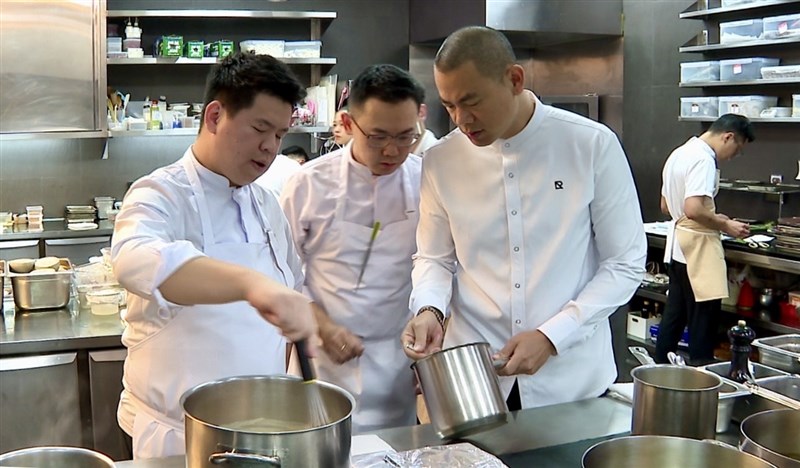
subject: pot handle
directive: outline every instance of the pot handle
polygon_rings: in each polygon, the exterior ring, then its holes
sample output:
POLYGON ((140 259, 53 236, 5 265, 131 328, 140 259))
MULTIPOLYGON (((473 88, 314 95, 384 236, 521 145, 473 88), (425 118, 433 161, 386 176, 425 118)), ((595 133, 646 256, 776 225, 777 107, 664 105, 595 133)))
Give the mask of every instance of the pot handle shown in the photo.
POLYGON ((258 454, 254 454, 233 452, 225 452, 223 453, 214 453, 209 456, 209 462, 215 465, 239 462, 258 463, 281 467, 281 462, 280 457, 274 456, 267 456, 258 454))

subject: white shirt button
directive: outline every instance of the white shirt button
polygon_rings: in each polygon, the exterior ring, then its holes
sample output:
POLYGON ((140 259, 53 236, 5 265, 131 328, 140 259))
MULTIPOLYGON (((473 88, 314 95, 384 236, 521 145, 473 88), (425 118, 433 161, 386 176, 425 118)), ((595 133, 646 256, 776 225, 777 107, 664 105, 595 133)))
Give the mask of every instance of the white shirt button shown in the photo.
POLYGON ((515 288, 519 289, 521 286, 519 283, 516 283, 515 286, 515 288))
POLYGON ((511 213, 512 215, 516 215, 517 213, 517 211, 516 210, 512 210, 511 213))
POLYGON ((514 174, 512 173, 508 173, 508 177, 511 178, 515 177, 514 176, 514 174))
POLYGON ((505 143, 504 146, 505 148, 509 148, 510 146, 510 144, 509 143, 505 143))
POLYGON ((520 250, 518 246, 517 248, 516 245, 513 250, 516 252, 518 252, 520 250))
POLYGON ((518 325, 521 324, 521 320, 518 319, 514 322, 518 325))

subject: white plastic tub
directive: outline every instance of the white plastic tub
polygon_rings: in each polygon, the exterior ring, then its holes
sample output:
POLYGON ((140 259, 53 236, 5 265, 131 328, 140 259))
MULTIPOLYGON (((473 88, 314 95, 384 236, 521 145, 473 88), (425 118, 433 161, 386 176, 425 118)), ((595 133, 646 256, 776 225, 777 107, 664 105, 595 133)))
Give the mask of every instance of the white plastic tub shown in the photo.
POLYGON ((763 24, 762 19, 748 19, 736 21, 720 23, 720 43, 723 44, 758 40, 763 32, 763 24))
POLYGON ((761 70, 765 67, 773 67, 779 65, 780 59, 772 58, 755 57, 753 58, 748 58, 728 59, 720 61, 720 81, 746 81, 761 79, 761 70))
POLYGON ((284 46, 284 53, 283 57, 288 58, 319 58, 321 49, 321 41, 294 41, 292 42, 286 42, 284 46))
POLYGON ((680 78, 681 83, 720 81, 720 61, 703 61, 701 62, 689 62, 681 63, 680 66, 681 73, 680 78))
POLYGON ((719 102, 719 98, 715 97, 681 97, 681 117, 718 117, 719 102))
POLYGON ((793 94, 792 97, 793 101, 792 112, 792 117, 795 117, 800 118, 800 94, 793 94))
POLYGON ((285 41, 281 40, 247 40, 240 42, 240 48, 242 52, 263 55, 270 55, 274 57, 280 58, 284 56, 284 51, 285 41))
POLYGON ((749 118, 758 118, 763 110, 768 108, 777 106, 778 97, 752 95, 754 96, 725 96, 719 97, 719 116, 730 113, 743 115, 749 118))
POLYGON ((800 65, 786 65, 782 66, 764 67, 761 70, 761 76, 765 79, 793 79, 800 78, 800 65))
POLYGON ((793 14, 771 17, 763 18, 763 28, 762 39, 780 39, 800 36, 800 13, 793 14))

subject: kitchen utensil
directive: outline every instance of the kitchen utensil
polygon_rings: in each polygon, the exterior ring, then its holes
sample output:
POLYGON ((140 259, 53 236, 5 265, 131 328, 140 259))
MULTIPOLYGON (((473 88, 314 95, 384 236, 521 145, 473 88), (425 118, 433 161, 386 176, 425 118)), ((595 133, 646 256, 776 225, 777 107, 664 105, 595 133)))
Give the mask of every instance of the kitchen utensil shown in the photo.
POLYGON ((672 365, 682 366, 686 366, 685 361, 683 357, 676 353, 672 352, 668 352, 667 356, 669 361, 672 365))
POLYGON ((210 468, 217 465, 248 466, 247 462, 275 466, 304 468, 309 467, 350 468, 351 420, 356 401, 347 391, 326 382, 317 381, 312 384, 318 388, 329 419, 323 426, 313 426, 308 405, 310 385, 295 377, 284 375, 268 376, 247 376, 233 377, 201 384, 187 391, 180 400, 185 416, 186 468, 210 468))
POLYGON ((657 436, 633 436, 616 438, 595 444, 584 453, 582 461, 583 468, 696 468, 716 467, 735 468, 766 468, 774 466, 752 455, 738 451, 733 447, 710 440, 704 441, 673 437, 657 436))
POLYGON ((713 439, 715 434, 716 418, 718 407, 718 393, 723 381, 715 374, 691 367, 670 365, 647 365, 634 368, 631 372, 634 382, 634 398, 631 434, 636 435, 668 435, 700 439, 713 439))
POLYGON ((437 434, 444 439, 461 437, 490 429, 506 423, 508 410, 501 390, 495 368, 504 364, 492 362, 490 347, 488 343, 471 343, 436 352, 412 364, 413 369, 419 381, 431 421, 437 434))
POLYGON ((800 373, 800 334, 788 334, 756 339, 752 342, 753 346, 759 347, 761 358, 761 362, 766 365, 792 373, 800 373))
POLYGON ((771 463, 780 468, 800 468, 800 411, 787 409, 761 412, 748 417, 740 424, 740 447, 743 452, 750 453, 771 463))
POLYGON ((655 362, 644 347, 639 347, 633 346, 628 348, 631 353, 636 357, 640 364, 647 365, 654 365, 655 362))
POLYGON ((83 448, 71 447, 42 446, 22 449, 0 455, 0 467, 47 467, 70 468, 114 468, 114 462, 104 454, 83 448))
POLYGON ((356 285, 356 289, 360 288, 365 270, 376 238, 379 233, 381 224, 380 221, 375 221, 373 227, 369 242, 361 265, 359 274, 356 285))
POLYGON ((307 352, 307 342, 305 339, 295 342, 295 345, 301 370, 301 374, 305 383, 309 385, 309 408, 310 420, 314 426, 323 426, 328 419, 323 401, 318 386, 314 385, 316 381, 316 375, 307 352))

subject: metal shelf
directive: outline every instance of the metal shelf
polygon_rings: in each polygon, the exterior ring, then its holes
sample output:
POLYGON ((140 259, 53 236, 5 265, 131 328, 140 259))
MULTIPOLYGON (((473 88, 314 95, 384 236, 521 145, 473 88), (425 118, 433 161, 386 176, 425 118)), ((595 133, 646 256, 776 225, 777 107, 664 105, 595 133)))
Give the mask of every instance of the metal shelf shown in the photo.
MULTIPOLYGON (((194 58, 182 57, 157 57, 147 56, 142 58, 111 58, 107 59, 107 65, 206 65, 218 63, 219 59, 215 57, 194 58)), ((290 65, 336 65, 338 59, 334 58, 278 58, 283 62, 290 65)))
MULTIPOLYGON (((680 18, 699 19, 707 19, 708 17, 730 13, 764 9, 766 8, 797 3, 800 3, 798 0, 772 0, 768 1, 763 1, 755 3, 750 3, 729 7, 721 8, 723 7, 698 9, 698 1, 679 15, 680 18)), ((701 2, 707 4, 707 0, 701 2)))
POLYGON ((775 47, 785 45, 795 45, 800 43, 800 37, 789 38, 776 40, 758 40, 742 42, 738 42, 729 44, 717 44, 699 45, 683 46, 679 48, 679 52, 684 53, 710 52, 721 51, 726 51, 759 47, 775 47))
POLYGON ((759 318, 746 316, 739 313, 738 309, 734 306, 722 305, 721 311, 729 315, 733 315, 745 320, 749 325, 781 334, 794 334, 800 332, 800 329, 766 320, 763 320, 759 318))
MULTIPOLYGON (((157 136, 190 136, 197 135, 199 128, 178 128, 176 129, 154 130, 113 130, 109 131, 109 136, 114 138, 121 137, 139 137, 144 136, 148 137, 157 136)), ((332 128, 325 126, 316 126, 312 127, 302 126, 296 126, 289 129, 289 134, 301 134, 330 133, 332 128)))
MULTIPOLYGON (((750 122, 767 123, 789 123, 800 124, 800 117, 788 118, 749 118, 750 122)), ((712 122, 716 121, 719 117, 715 117, 679 117, 678 120, 685 122, 712 122)))
POLYGON ((679 83, 679 87, 685 88, 698 87, 728 87, 759 85, 777 85, 796 84, 800 83, 800 78, 790 78, 786 79, 764 79, 741 81, 710 81, 679 83))
POLYGON ((719 190, 747 192, 761 194, 789 194, 800 193, 800 188, 784 188, 776 187, 772 190, 773 186, 763 186, 768 188, 761 190, 755 189, 751 189, 746 186, 719 186, 719 190))
POLYGON ((107 17, 111 18, 144 17, 194 18, 245 18, 268 19, 296 19, 300 20, 317 19, 334 19, 338 16, 336 12, 314 11, 275 11, 253 10, 107 10, 107 17))
POLYGON ((646 287, 640 286, 637 290, 635 294, 637 296, 653 300, 660 302, 666 302, 667 298, 666 294, 646 287))

